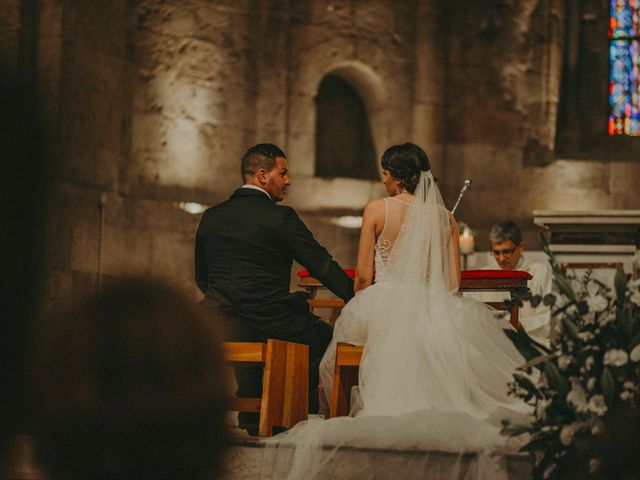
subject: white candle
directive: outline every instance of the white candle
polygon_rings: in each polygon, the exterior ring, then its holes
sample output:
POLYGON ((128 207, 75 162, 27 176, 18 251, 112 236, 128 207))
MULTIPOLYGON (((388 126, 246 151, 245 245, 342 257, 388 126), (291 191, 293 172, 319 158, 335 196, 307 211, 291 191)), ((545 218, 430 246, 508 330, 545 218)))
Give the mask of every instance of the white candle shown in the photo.
POLYGON ((459 237, 460 253, 464 255, 468 255, 473 253, 474 249, 474 237, 469 228, 465 226, 463 233, 459 237))

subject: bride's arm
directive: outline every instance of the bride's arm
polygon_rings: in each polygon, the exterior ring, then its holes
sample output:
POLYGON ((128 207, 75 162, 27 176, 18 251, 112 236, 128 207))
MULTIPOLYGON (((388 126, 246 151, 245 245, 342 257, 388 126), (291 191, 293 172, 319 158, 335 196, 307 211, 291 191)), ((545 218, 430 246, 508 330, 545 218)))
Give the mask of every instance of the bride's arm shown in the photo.
POLYGON ((373 283, 374 275, 374 251, 376 239, 376 235, 378 232, 379 215, 384 215, 384 203, 380 200, 369 202, 364 210, 357 259, 355 285, 355 293, 369 286, 373 283))
POLYGON ((453 214, 449 212, 449 215, 451 227, 451 240, 453 248, 453 259, 455 267, 457 278, 457 285, 460 285, 461 279, 461 270, 460 257, 459 240, 458 225, 456 220, 453 214))

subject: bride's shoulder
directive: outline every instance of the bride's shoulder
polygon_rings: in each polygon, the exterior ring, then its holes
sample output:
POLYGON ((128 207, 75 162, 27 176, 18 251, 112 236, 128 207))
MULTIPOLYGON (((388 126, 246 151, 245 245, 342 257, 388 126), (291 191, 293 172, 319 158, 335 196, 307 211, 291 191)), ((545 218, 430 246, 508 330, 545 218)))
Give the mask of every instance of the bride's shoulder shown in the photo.
POLYGON ((381 198, 373 200, 367 203, 364 209, 363 215, 363 219, 366 219, 367 222, 373 220, 376 224, 381 219, 383 219, 385 214, 384 199, 381 198))
POLYGON ((368 211, 373 212, 377 211, 384 210, 384 205, 385 199, 383 198, 378 198, 380 199, 375 199, 368 202, 365 207, 364 211, 366 212, 368 211))

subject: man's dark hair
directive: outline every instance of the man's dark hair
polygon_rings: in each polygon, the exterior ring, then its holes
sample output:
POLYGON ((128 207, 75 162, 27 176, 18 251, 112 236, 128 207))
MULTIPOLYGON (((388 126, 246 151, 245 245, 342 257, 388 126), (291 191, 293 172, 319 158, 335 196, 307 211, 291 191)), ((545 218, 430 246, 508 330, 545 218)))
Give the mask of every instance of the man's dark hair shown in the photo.
POLYGON ((501 243, 507 241, 512 241, 515 246, 519 245, 522 241, 522 235, 518 226, 513 221, 505 221, 494 225, 491 229, 490 234, 490 241, 493 243, 501 243))
POLYGON ((382 168, 389 171, 394 178, 400 180, 400 186, 411 193, 414 193, 419 180, 421 171, 429 171, 430 167, 427 155, 420 147, 412 143, 399 144, 388 148, 384 153, 381 160, 381 164, 382 168))
POLYGON ((287 158, 282 150, 277 145, 262 143, 253 146, 247 150, 242 159, 241 164, 241 172, 243 179, 250 177, 255 175, 259 169, 263 168, 269 171, 275 167, 275 158, 280 157, 287 158))

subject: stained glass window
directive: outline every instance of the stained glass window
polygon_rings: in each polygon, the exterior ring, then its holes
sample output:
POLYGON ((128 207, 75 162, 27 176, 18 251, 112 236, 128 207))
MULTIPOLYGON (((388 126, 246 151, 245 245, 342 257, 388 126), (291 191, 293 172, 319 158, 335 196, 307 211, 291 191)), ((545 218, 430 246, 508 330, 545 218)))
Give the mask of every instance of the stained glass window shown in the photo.
POLYGON ((610 22, 609 31, 610 53, 610 71, 609 94, 610 112, 608 126, 609 135, 625 135, 640 136, 640 0, 610 0, 610 22))

